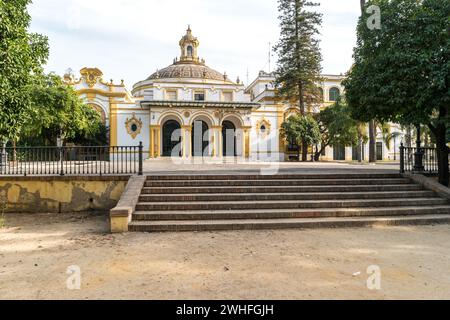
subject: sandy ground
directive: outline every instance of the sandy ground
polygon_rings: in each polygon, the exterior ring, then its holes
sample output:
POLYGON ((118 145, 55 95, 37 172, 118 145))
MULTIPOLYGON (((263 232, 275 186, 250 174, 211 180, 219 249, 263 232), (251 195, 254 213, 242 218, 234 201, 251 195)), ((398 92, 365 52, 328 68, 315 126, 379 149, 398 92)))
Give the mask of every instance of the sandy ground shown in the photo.
POLYGON ((392 227, 357 229, 214 232, 200 233, 173 233, 157 234, 135 233, 120 235, 107 234, 107 218, 103 216, 71 215, 41 215, 6 215, 7 228, 0 229, 0 298, 5 299, 267 299, 413 299, 450 299, 450 226, 392 227), (67 266, 76 265, 81 268, 81 290, 67 290, 67 266), (366 268, 371 265, 378 265, 381 270, 381 290, 368 290, 366 268))

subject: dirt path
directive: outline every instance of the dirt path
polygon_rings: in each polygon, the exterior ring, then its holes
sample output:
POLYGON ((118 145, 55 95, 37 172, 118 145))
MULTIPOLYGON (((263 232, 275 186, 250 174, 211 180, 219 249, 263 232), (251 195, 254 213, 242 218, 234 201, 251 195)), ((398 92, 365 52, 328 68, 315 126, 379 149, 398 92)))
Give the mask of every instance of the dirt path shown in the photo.
POLYGON ((0 299, 119 299, 123 298, 150 299, 340 299, 378 299, 411 298, 450 299, 450 226, 395 227, 367 229, 253 231, 190 233, 110 235, 106 233, 107 221, 105 217, 90 217, 79 215, 7 215, 8 229, 0 230, 0 299), (82 290, 68 290, 66 286, 67 267, 73 265, 81 267, 82 290), (381 270, 381 290, 368 290, 366 268, 371 265, 378 265, 381 270))

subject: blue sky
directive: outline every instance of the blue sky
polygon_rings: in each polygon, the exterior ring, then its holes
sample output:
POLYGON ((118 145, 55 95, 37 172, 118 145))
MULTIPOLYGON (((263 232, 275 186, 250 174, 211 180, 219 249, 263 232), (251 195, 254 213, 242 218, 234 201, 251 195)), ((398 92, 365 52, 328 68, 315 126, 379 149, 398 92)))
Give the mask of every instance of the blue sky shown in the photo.
MULTIPOLYGON (((221 72, 226 71, 233 81, 238 76, 247 83, 247 69, 250 82, 255 78, 259 70, 268 70, 269 43, 275 44, 279 36, 277 1, 273 0, 111 0, 35 0, 29 9, 32 19, 31 30, 49 36, 51 54, 46 70, 62 74, 69 66, 78 76, 78 70, 84 67, 98 67, 103 71, 105 80, 113 79, 118 83, 122 78, 129 89, 138 81, 146 78, 156 70, 170 65, 175 57, 179 56, 178 42, 185 33, 188 23, 200 42, 199 55, 206 60, 207 65, 221 72)), ((359 0, 318 0, 321 4, 318 10, 323 13, 322 40, 321 45, 323 56, 323 72, 330 74, 345 73, 352 64, 352 50, 356 41, 355 30, 359 12, 359 0)), ((271 68, 275 67, 276 57, 272 57, 271 68)))

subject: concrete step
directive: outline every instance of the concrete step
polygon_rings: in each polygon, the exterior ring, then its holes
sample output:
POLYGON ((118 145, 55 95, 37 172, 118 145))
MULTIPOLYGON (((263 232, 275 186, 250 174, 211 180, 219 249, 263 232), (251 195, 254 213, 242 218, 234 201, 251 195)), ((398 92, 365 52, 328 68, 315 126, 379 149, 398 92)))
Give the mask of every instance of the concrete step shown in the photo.
POLYGON ((328 192, 290 193, 245 193, 238 194, 234 193, 228 194, 222 193, 212 194, 183 194, 179 195, 175 194, 142 194, 139 198, 139 202, 167 202, 212 201, 251 201, 286 200, 330 200, 353 199, 379 199, 402 198, 432 198, 437 196, 433 191, 408 191, 396 192, 388 191, 376 192, 328 192))
POLYGON ((279 219, 249 219, 227 220, 220 220, 180 221, 132 221, 129 226, 129 231, 148 232, 203 231, 234 230, 284 229, 297 228, 301 229, 312 228, 361 227, 395 225, 420 225, 446 223, 450 223, 450 214, 442 215, 429 215, 407 216, 373 217, 356 217, 334 218, 319 218, 315 219, 307 218, 279 219))
POLYGON ((241 219, 270 219, 293 218, 312 218, 364 216, 386 216, 395 215, 400 216, 434 214, 450 214, 450 205, 444 206, 433 206, 423 207, 419 206, 403 207, 362 208, 335 208, 313 209, 274 209, 228 210, 206 211, 138 211, 133 214, 133 221, 152 221, 183 220, 218 220, 241 219))
POLYGON ((229 186, 187 187, 144 187, 141 194, 188 194, 227 193, 278 193, 283 192, 290 193, 297 192, 301 193, 306 192, 353 192, 358 191, 362 192, 393 191, 399 192, 408 191, 416 191, 423 190, 422 186, 415 184, 402 184, 398 185, 343 185, 321 186, 255 186, 229 186))
POLYGON ((446 200, 439 198, 406 198, 404 199, 363 199, 341 200, 315 200, 293 201, 294 200, 276 201, 272 200, 268 201, 230 201, 180 202, 173 203, 159 202, 148 203, 144 202, 139 202, 136 207, 136 211, 160 211, 165 210, 169 211, 194 210, 229 210, 238 209, 242 210, 251 209, 281 209, 304 208, 343 208, 366 207, 381 207, 404 206, 424 206, 443 205, 448 204, 446 200))
POLYGON ((374 179, 293 179, 277 180, 273 179, 265 180, 191 180, 147 180, 145 183, 145 187, 198 187, 205 186, 203 187, 220 186, 308 186, 343 185, 382 185, 405 184, 412 183, 409 179, 400 178, 378 179, 372 178, 374 179))
POLYGON ((274 180, 297 179, 295 180, 304 179, 369 179, 373 178, 378 179, 390 179, 401 178, 401 175, 397 173, 356 173, 352 174, 344 173, 346 174, 332 173, 320 173, 318 174, 279 174, 273 175, 251 174, 192 174, 150 175, 146 176, 148 181, 170 180, 274 180))

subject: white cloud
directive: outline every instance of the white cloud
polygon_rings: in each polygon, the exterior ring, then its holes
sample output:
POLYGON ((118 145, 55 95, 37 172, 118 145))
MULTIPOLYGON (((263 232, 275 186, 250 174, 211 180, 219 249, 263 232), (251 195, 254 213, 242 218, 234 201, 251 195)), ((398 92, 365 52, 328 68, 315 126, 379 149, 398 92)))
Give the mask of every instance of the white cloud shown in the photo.
MULTIPOLYGON (((32 30, 50 36, 51 56, 46 70, 62 74, 68 67, 78 70, 85 66, 96 66, 104 71, 106 79, 113 78, 117 81, 124 78, 129 88, 134 83, 147 77, 157 69, 169 65, 175 57, 179 55, 178 41, 184 33, 187 25, 191 24, 194 33, 200 40, 200 55, 206 59, 208 65, 222 72, 226 71, 233 78, 239 76, 245 81, 248 68, 252 81, 260 69, 267 68, 269 42, 275 43, 279 34, 277 4, 276 0, 234 0, 228 1, 212 0, 38 0, 29 8, 33 19, 32 30)), ((324 14, 324 22, 322 30, 323 68, 325 73, 336 73, 345 72, 352 63, 352 49, 356 40, 355 34, 356 22, 359 12, 359 0, 320 0, 321 6, 319 10, 324 14)))

